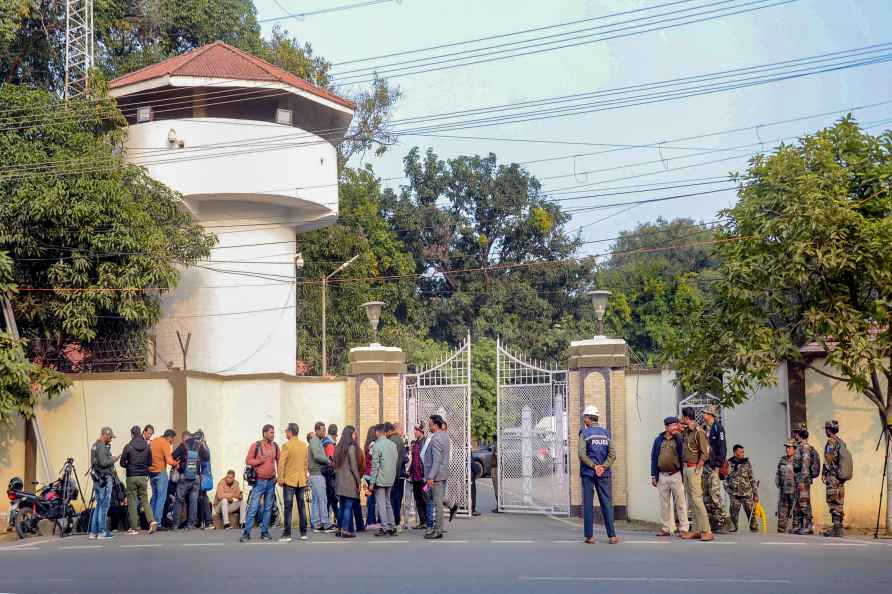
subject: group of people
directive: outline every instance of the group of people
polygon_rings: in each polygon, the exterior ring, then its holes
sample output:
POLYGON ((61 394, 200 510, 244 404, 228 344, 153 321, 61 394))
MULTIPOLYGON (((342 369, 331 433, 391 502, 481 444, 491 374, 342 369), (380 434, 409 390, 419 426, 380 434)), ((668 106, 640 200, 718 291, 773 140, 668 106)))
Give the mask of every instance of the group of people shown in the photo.
MULTIPOLYGON (((656 535, 669 536, 675 531, 681 538, 713 541, 715 533, 737 532, 741 507, 748 518, 751 532, 760 530, 755 507, 759 503, 758 482, 742 445, 735 444, 728 459, 725 431, 718 419, 718 412, 715 406, 707 406, 703 412, 704 426, 698 425, 694 408, 688 406, 682 410, 682 418, 668 417, 664 420, 664 430, 654 441, 651 453, 651 478, 653 486, 659 489, 662 528, 656 535), (730 499, 729 511, 725 511, 722 490, 722 483, 730 499), (689 507, 693 519, 691 528, 688 516, 689 507), (671 518, 674 503, 675 521, 671 518)), ((777 509, 778 533, 814 534, 811 500, 811 484, 819 476, 823 478, 833 526, 824 532, 824 536, 840 538, 843 534, 844 482, 851 478, 851 458, 839 435, 839 423, 834 420, 824 424, 827 440, 822 463, 820 455, 808 442, 809 433, 804 423, 796 426, 789 441, 784 443, 785 453, 779 460, 775 480, 779 493, 777 509)))
POLYGON ((238 506, 244 518, 244 498, 234 472, 230 470, 217 486, 212 499, 209 493, 214 489, 210 463, 210 451, 202 430, 181 433, 179 446, 172 448, 177 434, 170 428, 157 437, 153 425, 147 425, 141 429, 138 425, 131 428, 131 438, 119 455, 111 455, 111 441, 117 437, 110 427, 103 427, 90 452, 90 471, 94 489, 93 494, 94 503, 88 531, 90 538, 112 539, 109 523, 110 514, 120 525, 126 522, 127 534, 137 534, 143 525, 149 533, 170 528, 191 529, 196 526, 214 530, 212 518, 216 510, 226 522, 229 507, 238 506), (121 484, 115 468, 118 463, 125 471, 125 483, 121 484), (126 517, 119 519, 110 511, 126 508, 126 517))
POLYGON ((237 513, 242 543, 250 540, 253 527, 259 524, 261 540, 271 540, 270 529, 278 514, 278 491, 280 487, 284 511, 280 541, 291 542, 293 512, 296 501, 301 539, 307 539, 308 528, 316 532, 334 532, 339 538, 355 538, 358 532, 377 528, 376 537, 396 536, 402 524, 406 480, 411 482, 418 523, 413 528, 426 530, 425 539, 441 539, 444 532, 444 510, 448 509, 450 522, 457 511, 457 504, 447 502, 450 450, 446 423, 440 415, 431 415, 426 426, 413 426, 414 439, 409 444, 399 423, 384 423, 370 427, 364 445, 360 444, 355 427, 347 426, 338 437, 338 426, 317 422, 304 441, 299 438, 300 430, 296 423, 288 423, 285 429, 286 440, 281 446, 275 442, 275 427, 264 425, 260 439, 250 445, 245 460, 244 480, 251 489, 246 497, 233 469, 217 484, 212 503, 208 494, 213 488, 209 449, 201 430, 183 433, 179 447, 173 448, 176 433, 170 429, 155 438, 153 426, 131 428, 131 439, 118 456, 111 453, 111 442, 116 436, 110 427, 103 428, 90 453, 95 505, 90 518, 89 538, 112 539, 108 522, 117 486, 129 516, 128 534, 137 534, 142 526, 149 534, 166 529, 214 528, 212 516, 218 514, 224 529, 231 527, 231 516, 237 513), (126 487, 121 485, 115 469, 117 463, 126 471, 126 487), (368 500, 365 516, 360 502, 363 496, 368 500))
POLYGON ((451 521, 458 505, 446 503, 446 488, 449 472, 450 445, 446 423, 440 415, 431 415, 427 428, 419 424, 413 427, 414 440, 408 445, 400 423, 382 423, 369 428, 364 445, 360 446, 355 427, 346 426, 338 439, 338 427, 317 422, 305 443, 299 439, 299 426, 290 422, 285 431, 287 441, 280 448, 275 442, 275 427, 266 424, 262 430, 262 439, 251 445, 246 456, 246 476, 254 485, 240 542, 249 542, 255 522, 260 525, 260 539, 271 540, 271 518, 275 505, 276 486, 281 486, 284 500, 284 522, 280 542, 292 541, 292 509, 296 500, 299 516, 300 539, 307 539, 308 524, 304 502, 306 490, 310 491, 311 506, 309 524, 314 532, 332 532, 344 539, 355 538, 358 532, 376 528, 375 537, 397 536, 401 524, 406 480, 411 480, 418 520, 415 529, 426 529, 425 539, 441 539, 444 532, 444 508, 448 506, 451 521), (367 498, 367 514, 363 517, 361 499, 363 495, 367 498))

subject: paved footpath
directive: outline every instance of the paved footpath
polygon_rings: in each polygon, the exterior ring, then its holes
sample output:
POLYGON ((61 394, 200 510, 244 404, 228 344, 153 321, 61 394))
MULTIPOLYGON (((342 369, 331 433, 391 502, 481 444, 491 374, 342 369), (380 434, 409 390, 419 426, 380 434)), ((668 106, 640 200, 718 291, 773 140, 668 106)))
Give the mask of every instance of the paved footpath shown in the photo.
MULTIPOLYGON (((455 519, 444 541, 424 541, 419 530, 382 540, 367 534, 346 542, 328 534, 311 534, 309 541, 262 543, 257 534, 251 543, 239 544, 239 531, 215 531, 115 537, 113 541, 93 541, 81 536, 58 539, 37 538, 0 544, 0 592, 27 594, 67 593, 102 594, 180 592, 225 594, 286 591, 304 587, 328 594, 365 592, 416 593, 427 590, 446 593, 500 592, 561 594, 594 591, 614 593, 675 592, 745 593, 888 592, 892 587, 892 542, 750 533, 720 536, 714 543, 689 542, 632 531, 621 532, 622 543, 610 546, 601 532, 599 545, 583 545, 580 525, 576 519, 487 513, 475 519, 455 519)), ((490 510, 485 493, 481 488, 481 510, 490 510)))

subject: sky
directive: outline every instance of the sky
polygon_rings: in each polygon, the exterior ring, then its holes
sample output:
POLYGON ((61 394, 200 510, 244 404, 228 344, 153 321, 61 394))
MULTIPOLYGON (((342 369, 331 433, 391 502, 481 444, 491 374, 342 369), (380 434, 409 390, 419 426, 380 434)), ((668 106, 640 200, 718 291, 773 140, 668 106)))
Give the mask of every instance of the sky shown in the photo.
MULTIPOLYGON (((405 136, 382 157, 364 156, 381 178, 402 176, 402 159, 411 147, 432 148, 440 158, 495 152, 500 163, 517 162, 542 181, 543 189, 573 208, 711 191, 722 185, 656 190, 639 187, 644 183, 678 185, 694 179, 715 178, 746 169, 747 157, 725 158, 773 148, 776 139, 797 137, 832 123, 841 113, 776 126, 769 123, 892 100, 892 64, 888 62, 708 95, 537 121, 451 131, 455 135, 485 137, 489 140, 405 136), (683 149, 644 147, 603 153, 604 147, 570 143, 648 145, 732 128, 740 131, 675 144, 683 149), (696 153, 718 148, 730 150, 706 156, 696 153), (607 196, 632 189, 639 193, 607 196)), ((888 0, 797 0, 783 5, 664 30, 497 61, 389 79, 404 93, 394 112, 395 119, 420 116, 614 88, 798 58, 892 41, 892 3, 888 0)), ((401 0, 276 22, 334 63, 545 26, 662 4, 667 0, 485 0, 401 0)), ((709 222, 735 201, 735 191, 722 191, 636 206, 621 205, 574 213, 567 230, 581 229, 584 241, 607 239, 642 222, 683 217, 709 222)), ((254 0, 260 20, 357 3, 353 0, 254 0)), ((892 102, 854 112, 859 121, 872 124, 892 117, 892 102)), ((585 244, 582 254, 605 252, 608 244, 585 244)), ((356 92, 357 86, 341 86, 341 93, 356 92)), ((274 22, 262 24, 267 35, 274 22)), ((871 128, 873 134, 892 126, 871 128)), ((593 21, 576 27, 599 25, 593 21)))

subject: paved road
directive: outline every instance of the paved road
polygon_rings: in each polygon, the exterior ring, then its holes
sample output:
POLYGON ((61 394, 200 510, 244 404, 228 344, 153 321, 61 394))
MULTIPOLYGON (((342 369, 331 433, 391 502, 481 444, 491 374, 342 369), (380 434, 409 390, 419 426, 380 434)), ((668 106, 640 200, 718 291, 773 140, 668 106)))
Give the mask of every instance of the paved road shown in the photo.
POLYGON ((458 519, 450 525, 446 541, 427 542, 415 531, 382 541, 369 535, 347 542, 328 535, 313 535, 307 542, 239 544, 237 531, 124 536, 103 543, 80 537, 21 541, 0 545, 0 592, 45 594, 54 592, 96 594, 187 592, 219 594, 288 591, 308 587, 331 594, 365 592, 416 593, 429 589, 431 574, 439 576, 433 591, 440 593, 502 592, 559 594, 598 591, 614 594, 662 591, 671 593, 838 592, 852 593, 889 591, 892 586, 892 544, 851 539, 828 541, 820 537, 750 534, 721 536, 715 543, 683 542, 677 539, 659 539, 643 532, 623 531, 621 545, 583 545, 575 519, 486 514, 473 520, 458 519))

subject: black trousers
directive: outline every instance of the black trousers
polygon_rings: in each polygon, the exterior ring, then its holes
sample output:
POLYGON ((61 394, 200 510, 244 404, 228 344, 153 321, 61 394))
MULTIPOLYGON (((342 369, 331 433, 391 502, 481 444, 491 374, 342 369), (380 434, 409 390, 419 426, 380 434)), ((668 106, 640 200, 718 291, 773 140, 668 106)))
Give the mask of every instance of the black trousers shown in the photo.
POLYGON ((401 515, 402 503, 404 495, 405 478, 397 478, 391 490, 391 502, 394 514, 394 522, 397 527, 401 525, 401 515))
POLYGON ((296 498, 296 500, 299 517, 300 535, 306 535, 307 531, 306 487, 292 487, 284 484, 283 488, 284 508, 284 524, 283 533, 290 535, 292 527, 292 506, 296 498))
POLYGON ((424 481, 412 481, 412 487, 418 521, 419 525, 426 526, 427 524, 427 501, 426 496, 423 490, 425 484, 424 481))

